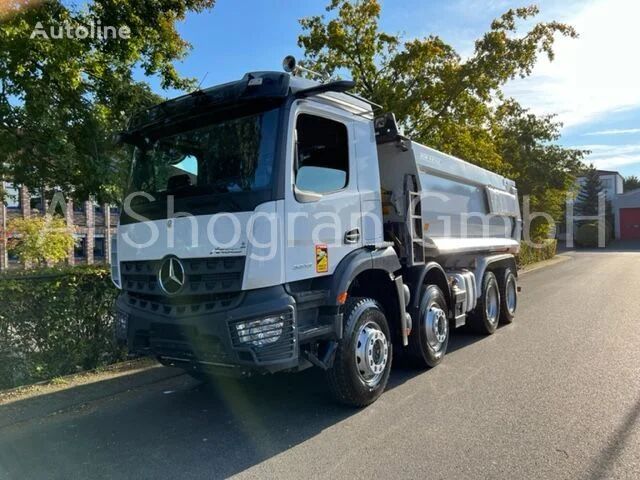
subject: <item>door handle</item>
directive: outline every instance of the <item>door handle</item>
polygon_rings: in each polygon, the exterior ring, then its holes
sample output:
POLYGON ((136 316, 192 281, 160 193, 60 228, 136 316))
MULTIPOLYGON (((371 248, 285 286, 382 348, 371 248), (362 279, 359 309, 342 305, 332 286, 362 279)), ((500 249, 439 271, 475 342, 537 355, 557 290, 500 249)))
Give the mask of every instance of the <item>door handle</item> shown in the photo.
POLYGON ((358 228, 347 231, 344 236, 344 243, 347 244, 354 244, 358 242, 360 238, 360 232, 358 228))

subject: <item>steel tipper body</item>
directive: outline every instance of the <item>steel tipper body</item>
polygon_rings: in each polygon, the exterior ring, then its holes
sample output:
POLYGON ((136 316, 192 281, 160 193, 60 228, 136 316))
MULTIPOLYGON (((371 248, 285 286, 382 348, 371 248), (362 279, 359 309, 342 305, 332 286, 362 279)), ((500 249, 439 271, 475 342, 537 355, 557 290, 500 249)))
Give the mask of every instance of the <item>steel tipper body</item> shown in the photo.
POLYGON ((193 93, 141 113, 120 138, 134 148, 129 194, 123 208, 112 264, 113 281, 122 291, 117 302, 117 333, 132 351, 156 356, 162 363, 180 366, 200 378, 219 373, 243 375, 318 367, 326 370, 330 388, 341 402, 363 406, 375 400, 385 388, 395 350, 421 366, 436 366, 445 354, 451 327, 464 323, 469 312, 488 334, 515 309, 516 287, 513 254, 517 249, 520 224, 514 182, 404 139, 389 116, 374 119, 371 103, 347 93, 352 81, 317 83, 284 73, 254 72, 235 82, 193 93), (445 216, 456 225, 447 227, 445 216))

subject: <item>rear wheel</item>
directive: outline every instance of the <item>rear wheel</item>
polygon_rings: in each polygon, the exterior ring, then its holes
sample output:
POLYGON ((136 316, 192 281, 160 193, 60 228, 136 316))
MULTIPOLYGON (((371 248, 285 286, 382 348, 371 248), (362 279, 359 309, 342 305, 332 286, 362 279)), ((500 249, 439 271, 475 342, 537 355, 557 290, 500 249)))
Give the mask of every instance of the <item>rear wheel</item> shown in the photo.
POLYGON ((413 327, 409 337, 408 354, 410 362, 415 366, 421 368, 434 367, 442 361, 447 349, 449 338, 449 322, 447 318, 447 304, 444 296, 440 288, 434 285, 430 285, 423 288, 418 321, 413 327))
POLYGON ((517 306, 517 281, 514 273, 511 268, 506 268, 499 279, 500 295, 501 300, 500 315, 500 323, 509 324, 513 322, 517 306))
POLYGON ((385 315, 377 302, 369 298, 353 298, 348 300, 345 306, 345 329, 343 337, 337 350, 333 365, 327 372, 327 378, 329 386, 334 396, 339 402, 352 406, 362 407, 371 404, 381 395, 385 388, 388 380, 392 361, 392 344, 388 325, 385 315))
POLYGON ((484 275, 482 285, 482 290, 480 298, 476 307, 471 317, 471 326, 479 333, 490 335, 496 331, 500 317, 500 307, 501 303, 499 287, 495 276, 493 272, 487 271, 484 275))

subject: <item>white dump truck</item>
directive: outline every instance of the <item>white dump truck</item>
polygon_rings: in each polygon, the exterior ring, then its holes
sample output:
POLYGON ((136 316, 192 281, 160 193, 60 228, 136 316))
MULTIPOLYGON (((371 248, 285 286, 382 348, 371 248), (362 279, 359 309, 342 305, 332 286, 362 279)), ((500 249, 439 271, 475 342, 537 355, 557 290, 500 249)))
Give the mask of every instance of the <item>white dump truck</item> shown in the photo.
POLYGON ((180 367, 199 379, 218 374, 241 376, 318 367, 325 370, 331 392, 343 403, 362 407, 376 400, 385 389, 394 357, 422 368, 435 367, 444 358, 452 329, 469 323, 481 333, 494 334, 499 323, 511 323, 516 312, 518 288, 514 254, 518 252, 522 224, 514 181, 409 140, 400 133, 392 114, 375 115, 378 106, 349 92, 355 84, 349 80, 318 82, 296 76, 295 60, 287 58, 285 72, 257 72, 246 74, 241 80, 198 91, 161 104, 138 114, 119 138, 134 150, 128 196, 123 204, 112 261, 112 279, 121 292, 117 301, 116 332, 131 352, 155 356, 162 364, 180 367))

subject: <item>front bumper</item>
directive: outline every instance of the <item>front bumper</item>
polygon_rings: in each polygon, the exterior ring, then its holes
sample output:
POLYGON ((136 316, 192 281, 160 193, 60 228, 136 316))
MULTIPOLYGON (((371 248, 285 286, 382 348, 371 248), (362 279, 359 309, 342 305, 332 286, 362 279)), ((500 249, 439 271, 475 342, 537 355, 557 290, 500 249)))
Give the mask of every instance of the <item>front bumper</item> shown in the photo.
POLYGON ((117 299, 117 332, 120 340, 126 342, 130 352, 156 356, 164 363, 189 368, 222 371, 233 375, 246 373, 250 371, 271 372, 296 368, 300 364, 295 300, 288 294, 282 285, 243 292, 227 306, 205 301, 199 303, 161 304, 124 292, 117 299), (279 314, 283 320, 282 332, 275 342, 260 346, 242 343, 235 324, 279 314))

